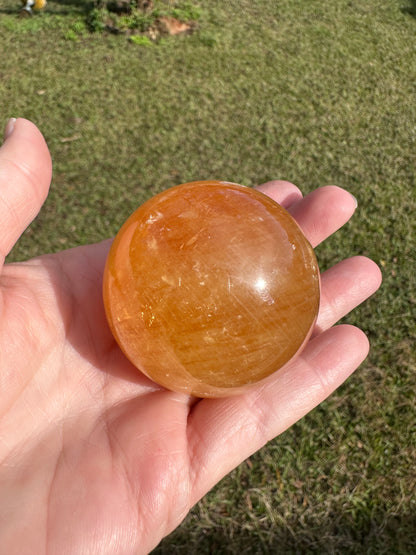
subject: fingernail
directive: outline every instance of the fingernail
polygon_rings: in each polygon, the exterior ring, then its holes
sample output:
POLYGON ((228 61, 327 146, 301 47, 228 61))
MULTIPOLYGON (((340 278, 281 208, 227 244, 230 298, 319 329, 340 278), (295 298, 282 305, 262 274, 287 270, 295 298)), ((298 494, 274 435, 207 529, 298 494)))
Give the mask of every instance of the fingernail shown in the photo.
POLYGON ((5 128, 4 135, 4 140, 6 140, 12 134, 16 120, 16 118, 10 118, 7 123, 5 128))
POLYGON ((358 201, 356 197, 350 193, 352 198, 353 198, 353 199, 355 203, 355 207, 356 209, 358 205, 358 201))

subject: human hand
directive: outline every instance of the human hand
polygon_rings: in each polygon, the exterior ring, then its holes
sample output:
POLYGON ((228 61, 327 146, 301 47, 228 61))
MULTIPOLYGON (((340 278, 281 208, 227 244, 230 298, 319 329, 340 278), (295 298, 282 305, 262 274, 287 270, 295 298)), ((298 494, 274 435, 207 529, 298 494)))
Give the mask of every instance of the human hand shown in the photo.
MULTIPOLYGON (((229 471, 320 403, 356 369, 368 353, 368 340, 360 330, 349 325, 331 326, 374 292, 380 284, 380 273, 376 265, 362 256, 345 260, 322 274, 321 310, 312 338, 298 359, 244 395, 230 398, 198 400, 163 389, 138 372, 121 353, 107 326, 101 294, 102 272, 111 240, 1 267, 0 284, 0 545, 4 554, 136 554, 149 552, 182 521, 192 506, 229 471)), ((50 157, 45 142, 33 124, 20 118, 0 150, 0 254, 4 257, 39 210, 47 194, 51 175, 50 157)), ((299 223, 314 247, 345 223, 354 212, 355 202, 349 193, 335 187, 321 187, 303 199, 299 190, 291 183, 275 181, 259 188, 287 208, 299 223)))

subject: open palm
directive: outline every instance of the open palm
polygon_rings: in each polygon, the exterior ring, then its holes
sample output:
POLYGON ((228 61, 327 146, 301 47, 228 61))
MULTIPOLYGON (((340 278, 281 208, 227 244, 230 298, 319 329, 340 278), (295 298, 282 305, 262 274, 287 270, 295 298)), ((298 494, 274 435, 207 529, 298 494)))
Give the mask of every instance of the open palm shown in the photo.
MULTIPOLYGON (((322 303, 315 332, 299 359, 249 392, 233 398, 199 400, 165 390, 138 372, 118 349, 106 323, 101 294, 101 280, 110 240, 19 263, 3 265, 0 282, 0 543, 3 554, 145 554, 180 523, 195 502, 236 465, 311 410, 347 378, 367 355, 368 343, 363 332, 351 326, 332 327, 335 322, 376 290, 381 280, 377 266, 363 256, 345 260, 322 275, 322 303)), ((42 205, 48 189, 51 174, 49 153, 40 133, 29 121, 18 119, 0 151, 0 251, 4 257, 42 205)), ((339 187, 320 188, 303 199, 297 187, 286 182, 271 182, 260 187, 293 214, 314 246, 348 221, 356 206, 353 198, 339 187)))

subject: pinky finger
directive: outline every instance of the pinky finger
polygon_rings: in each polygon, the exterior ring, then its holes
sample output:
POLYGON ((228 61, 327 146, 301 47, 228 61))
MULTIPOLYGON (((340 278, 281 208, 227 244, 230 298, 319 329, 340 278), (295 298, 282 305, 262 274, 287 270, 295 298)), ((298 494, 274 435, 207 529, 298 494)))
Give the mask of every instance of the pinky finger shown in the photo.
POLYGON ((195 501, 231 470, 270 440, 284 431, 304 416, 328 397, 334 390, 342 384, 367 356, 369 347, 368 341, 364 333, 356 327, 341 324, 326 331, 310 341, 300 356, 286 367, 270 377, 248 394, 233 398, 221 399, 206 399, 195 405, 188 420, 191 432, 189 436, 194 463, 205 472, 195 474, 195 483, 197 494, 195 501))

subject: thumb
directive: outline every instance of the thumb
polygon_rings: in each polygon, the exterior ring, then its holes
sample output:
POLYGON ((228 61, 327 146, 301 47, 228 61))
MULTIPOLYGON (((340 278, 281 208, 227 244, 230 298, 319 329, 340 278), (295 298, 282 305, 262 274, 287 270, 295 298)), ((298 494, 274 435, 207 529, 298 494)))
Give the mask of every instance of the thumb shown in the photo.
POLYGON ((41 133, 34 124, 24 119, 11 120, 7 123, 5 133, 5 140, 0 149, 0 263, 2 263, 22 233, 36 216, 47 196, 51 179, 52 169, 51 159, 47 145, 41 133))

